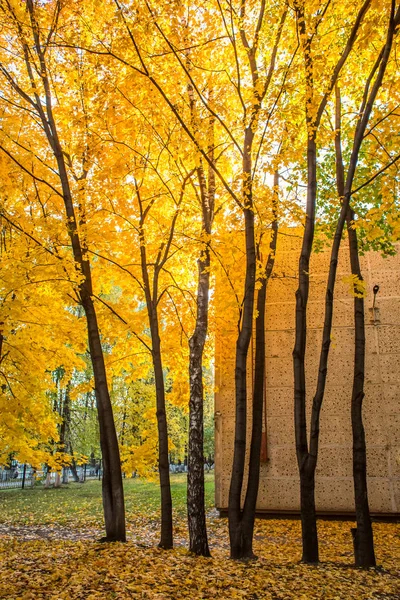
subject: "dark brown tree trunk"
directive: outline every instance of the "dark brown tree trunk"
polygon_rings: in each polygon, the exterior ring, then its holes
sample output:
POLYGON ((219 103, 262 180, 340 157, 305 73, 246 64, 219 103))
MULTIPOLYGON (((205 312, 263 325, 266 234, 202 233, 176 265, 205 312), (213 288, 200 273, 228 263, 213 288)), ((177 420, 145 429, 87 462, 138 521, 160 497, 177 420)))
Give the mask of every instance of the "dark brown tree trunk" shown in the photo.
MULTIPOLYGON (((365 346, 364 297, 355 296, 354 303, 355 336, 354 359, 354 372, 351 402, 351 415, 353 442, 353 471, 356 515, 357 528, 352 529, 355 561, 356 566, 365 567, 371 567, 376 565, 372 526, 369 509, 367 486, 367 470, 365 434, 362 416, 362 408, 364 396, 365 346)), ((353 213, 349 210, 347 226, 352 275, 357 275, 358 281, 363 282, 359 259, 357 236, 356 230, 352 227, 353 213)))
POLYGON ((247 356, 252 333, 256 266, 256 257, 251 172, 251 149, 254 136, 251 128, 247 128, 245 134, 243 164, 243 186, 245 233, 246 265, 244 288, 244 296, 239 324, 239 333, 236 344, 235 373, 235 422, 234 453, 229 496, 228 512, 231 558, 235 559, 252 558, 253 554, 248 557, 245 553, 242 526, 241 494, 243 485, 246 446, 247 408, 247 356))
POLYGON ((314 460, 309 455, 307 437, 306 406, 305 358, 307 325, 306 321, 309 290, 309 266, 314 234, 316 195, 316 144, 314 138, 309 138, 307 151, 308 179, 306 217, 302 248, 299 263, 299 285, 296 294, 296 316, 295 345, 293 353, 294 376, 295 426, 296 452, 300 478, 300 496, 303 552, 302 557, 302 562, 313 563, 319 562, 318 540, 316 519, 315 496, 315 469, 314 460))
MULTIPOLYGON (((160 266, 156 264, 153 276, 153 284, 151 288, 148 267, 143 224, 143 213, 141 209, 141 235, 140 243, 142 275, 152 344, 152 358, 156 391, 156 412, 158 432, 158 463, 161 497, 161 533, 159 547, 165 549, 173 548, 173 535, 172 502, 170 483, 168 446, 168 433, 166 411, 164 375, 162 366, 161 343, 159 333, 159 325, 157 308, 158 294, 158 277, 160 266)), ((140 209, 142 207, 139 190, 136 188, 140 209)))
MULTIPOLYGON (((283 10, 276 34, 275 42, 271 54, 268 71, 264 83, 260 86, 257 58, 259 35, 265 15, 266 2, 262 0, 252 47, 249 43, 246 33, 240 24, 239 28, 241 41, 246 50, 253 84, 254 101, 249 122, 244 131, 242 174, 243 181, 242 194, 242 204, 245 226, 246 265, 243 302, 238 325, 238 336, 236 346, 235 373, 235 428, 234 453, 229 496, 228 512, 231 558, 238 559, 254 558, 251 540, 255 517, 251 513, 251 508, 255 503, 258 491, 259 473, 250 485, 249 497, 244 522, 241 507, 241 495, 243 487, 246 445, 247 409, 247 356, 252 333, 256 269, 256 254, 253 191, 253 176, 252 157, 254 134, 262 105, 274 73, 276 57, 287 14, 287 7, 283 10)), ((255 437, 252 443, 253 464, 251 469, 253 474, 257 460, 259 470, 260 451, 257 440, 259 434, 261 448, 262 424, 262 417, 256 426, 255 437), (256 428, 261 426, 261 432, 256 428)), ((240 14, 243 19, 245 15, 245 2, 241 6, 240 14)), ((256 410, 260 409, 256 400, 256 410)))
POLYGON ((159 450, 159 471, 161 494, 161 536, 159 546, 160 548, 169 549, 173 547, 172 495, 171 495, 168 450, 168 434, 166 412, 164 376, 162 366, 161 350, 156 310, 155 308, 152 312, 152 317, 153 325, 151 326, 152 338, 152 352, 154 372, 156 388, 156 397, 159 450))
MULTIPOLYGON (((103 459, 103 483, 102 488, 106 535, 103 541, 126 541, 124 500, 119 448, 108 387, 104 359, 96 313, 93 302, 92 282, 90 264, 86 256, 85 247, 79 236, 77 219, 62 147, 58 135, 56 123, 53 116, 51 91, 45 55, 40 36, 39 24, 36 18, 36 8, 33 0, 27 0, 27 6, 30 18, 35 49, 41 68, 40 76, 43 88, 43 96, 34 91, 37 108, 43 128, 57 163, 66 215, 68 231, 77 268, 82 278, 78 289, 80 302, 84 310, 87 324, 89 345, 94 377, 100 433, 100 441, 103 459)), ((38 85, 34 82, 30 60, 31 49, 27 45, 24 35, 20 32, 28 74, 36 91, 38 85)))
MULTIPOLYGON (((71 417, 70 408, 70 381, 68 381, 65 390, 64 395, 62 415, 62 421, 60 429, 60 438, 59 442, 61 451, 68 454, 69 441, 70 433, 70 421, 71 417)), ((68 467, 63 467, 62 484, 68 484, 68 467)))
POLYGON ((249 558, 253 557, 253 538, 257 498, 259 486, 262 434, 263 412, 265 381, 265 317, 267 290, 268 283, 274 267, 278 232, 278 196, 279 174, 275 171, 274 181, 273 218, 269 253, 257 298, 257 315, 255 327, 255 352, 254 383, 252 405, 252 429, 250 447, 248 481, 242 517, 242 535, 243 555, 249 558))
POLYGON ((74 457, 72 445, 70 443, 70 452, 72 457, 72 461, 70 466, 73 478, 75 482, 79 482, 79 475, 78 475, 76 462, 74 457))
MULTIPOLYGON (((351 402, 351 415, 353 442, 353 472, 357 528, 352 529, 355 561, 356 566, 369 567, 376 565, 372 527, 369 509, 367 486, 366 442, 362 416, 362 408, 364 396, 365 358, 365 330, 364 299, 355 286, 354 309, 355 339, 353 384, 351 402)), ((357 133, 363 137, 378 90, 382 83, 391 51, 394 36, 400 23, 400 6, 396 8, 396 1, 392 0, 390 17, 386 42, 371 73, 370 80, 379 66, 378 72, 367 101, 367 85, 363 105, 360 111, 361 118, 357 133)), ((363 282, 359 258, 357 233, 352 224, 354 220, 354 214, 350 207, 347 214, 347 226, 351 267, 352 274, 361 282, 363 282)))
POLYGON ((104 513, 106 530, 106 537, 104 541, 126 541, 124 498, 120 457, 117 437, 107 382, 103 351, 102 350, 96 314, 91 296, 81 294, 81 299, 87 320, 89 345, 95 383, 95 391, 99 421, 100 441, 103 465, 102 489, 104 513))
MULTIPOLYGON (((309 265, 314 235, 314 229, 317 187, 316 170, 316 136, 328 99, 343 66, 352 48, 362 21, 370 5, 370 0, 365 0, 359 11, 342 53, 333 72, 328 90, 324 95, 315 114, 309 111, 308 103, 314 96, 312 45, 313 36, 307 31, 304 10, 304 4, 296 0, 295 5, 299 31, 302 38, 306 75, 307 97, 306 114, 308 133, 307 158, 307 194, 306 217, 302 248, 299 263, 299 285, 296 294, 296 316, 295 345, 293 353, 295 398, 295 425, 296 451, 300 477, 301 517, 302 522, 303 562, 314 563, 319 561, 319 555, 315 500, 315 473, 318 455, 319 429, 319 419, 325 388, 333 311, 333 295, 339 248, 346 216, 346 208, 342 207, 332 251, 325 302, 325 314, 323 336, 316 393, 313 400, 309 447, 307 437, 305 367, 305 358, 307 327, 306 317, 309 289, 309 265)), ((359 150, 358 146, 355 161, 351 162, 346 183, 349 197, 359 150)))
MULTIPOLYGON (((353 472, 357 528, 352 530, 356 566, 368 567, 376 565, 372 527, 369 509, 367 487, 366 443, 362 415, 362 407, 364 395, 365 361, 365 340, 364 299, 358 283, 354 283, 354 315, 355 337, 353 384, 351 402, 351 414, 353 445, 353 472)), ((372 68, 365 85, 363 98, 359 112, 360 117, 356 128, 349 166, 345 183, 340 134, 341 126, 340 103, 340 92, 336 91, 336 123, 335 128, 337 132, 335 139, 336 155, 337 185, 339 196, 343 198, 342 207, 335 237, 342 234, 345 220, 347 220, 350 259, 352 275, 362 284, 363 279, 360 266, 356 228, 352 226, 354 214, 350 206, 351 191, 357 166, 359 153, 371 112, 379 89, 382 83, 391 51, 395 31, 400 21, 400 6, 395 12, 395 1, 392 0, 391 11, 386 42, 372 68), (371 83, 376 72, 376 78, 371 88, 371 83)))

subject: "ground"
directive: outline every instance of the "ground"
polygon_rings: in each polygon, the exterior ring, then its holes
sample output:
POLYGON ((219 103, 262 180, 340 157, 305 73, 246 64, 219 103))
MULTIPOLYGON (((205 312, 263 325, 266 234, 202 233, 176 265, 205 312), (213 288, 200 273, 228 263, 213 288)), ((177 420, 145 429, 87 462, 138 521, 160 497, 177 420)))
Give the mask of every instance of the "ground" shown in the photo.
POLYGON ((159 494, 157 484, 137 479, 125 481, 128 533, 128 543, 100 544, 96 540, 102 536, 101 483, 96 481, 69 485, 59 489, 45 489, 8 490, 0 492, 0 598, 29 600, 50 599, 84 600, 111 599, 216 599, 317 600, 391 600, 400 599, 400 556, 399 525, 394 523, 374 523, 374 530, 379 568, 366 571, 352 567, 352 545, 350 529, 354 524, 347 522, 319 521, 321 564, 317 566, 301 565, 300 525, 297 520, 261 520, 256 523, 255 548, 259 560, 245 563, 229 560, 227 521, 219 518, 212 506, 213 494, 212 475, 207 475, 207 495, 208 525, 212 559, 193 557, 187 550, 187 533, 185 511, 185 475, 173 475, 172 480, 175 511, 175 549, 167 552, 157 549, 159 526, 158 500, 159 494))

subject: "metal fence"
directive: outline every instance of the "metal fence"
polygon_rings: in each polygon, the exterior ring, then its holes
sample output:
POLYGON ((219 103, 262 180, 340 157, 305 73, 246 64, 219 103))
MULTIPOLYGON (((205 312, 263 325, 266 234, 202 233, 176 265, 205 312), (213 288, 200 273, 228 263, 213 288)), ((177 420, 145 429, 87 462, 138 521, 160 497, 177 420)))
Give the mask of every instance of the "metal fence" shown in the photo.
POLYGON ((19 488, 32 487, 35 481, 34 476, 33 470, 25 465, 20 469, 16 468, 12 469, 0 469, 0 489, 15 488, 19 488))
MULTIPOLYGON (((22 488, 22 489, 35 486, 35 484, 41 484, 49 486, 54 486, 57 475, 55 471, 48 474, 43 470, 35 470, 26 464, 19 467, 11 469, 0 469, 0 489, 22 488)), ((89 480, 101 479, 103 470, 98 467, 94 467, 87 465, 76 467, 76 474, 80 483, 89 480)), ((61 482, 66 483, 71 482, 76 480, 70 468, 64 468, 61 477, 61 482)))

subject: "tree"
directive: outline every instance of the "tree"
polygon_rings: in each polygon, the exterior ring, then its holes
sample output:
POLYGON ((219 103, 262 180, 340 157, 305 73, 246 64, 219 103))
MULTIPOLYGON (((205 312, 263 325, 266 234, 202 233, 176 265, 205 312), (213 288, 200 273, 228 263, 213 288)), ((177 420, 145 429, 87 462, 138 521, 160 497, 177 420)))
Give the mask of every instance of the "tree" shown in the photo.
MULTIPOLYGON (((332 252, 331 263, 336 264, 338 251, 345 221, 347 225, 351 268, 354 281, 354 303, 355 345, 353 386, 351 402, 351 414, 353 441, 353 470, 357 527, 353 532, 355 561, 357 566, 367 567, 376 566, 372 527, 369 509, 367 487, 366 450, 365 434, 362 417, 362 408, 364 393, 365 349, 364 296, 356 230, 353 225, 354 221, 354 212, 350 205, 350 201, 361 145, 364 139, 371 113, 385 74, 392 48, 395 33, 400 21, 400 6, 396 7, 396 2, 393 0, 390 5, 386 40, 366 80, 347 172, 344 167, 340 133, 341 127, 340 93, 338 89, 336 95, 336 149, 337 185, 339 197, 342 198, 342 208, 335 235, 335 242, 332 252)), ((327 295, 331 296, 334 287, 331 282, 331 295, 328 288, 327 295)))
MULTIPOLYGON (((314 235, 317 188, 317 135, 327 103, 341 71, 346 62, 355 42, 361 25, 370 6, 370 0, 364 1, 357 12, 349 33, 338 50, 338 57, 335 61, 333 70, 328 75, 329 79, 324 82, 325 90, 319 100, 315 76, 318 67, 315 63, 313 46, 320 40, 319 29, 327 18, 326 13, 329 5, 314 14, 308 13, 304 0, 296 0, 295 7, 298 30, 302 46, 305 74, 305 104, 307 135, 307 194, 305 224, 301 253, 299 259, 299 284, 296 294, 296 317, 295 344, 293 352, 296 450, 300 478, 303 561, 313 563, 319 560, 315 499, 315 471, 317 462, 320 402, 321 397, 316 397, 313 406, 309 445, 307 437, 306 405, 305 357, 307 330, 306 319, 309 288, 310 260, 314 235)), ((331 19, 337 16, 332 13, 331 19)))
MULTIPOLYGON (((8 107, 16 107, 17 112, 24 111, 33 120, 33 127, 39 127, 48 143, 55 165, 49 168, 50 178, 53 174, 61 189, 46 181, 47 187, 63 202, 66 225, 79 280, 75 290, 85 313, 90 351, 94 374, 103 462, 103 502, 107 541, 125 541, 125 523, 123 491, 119 452, 107 382, 107 377, 96 312, 93 300, 93 289, 90 265, 84 233, 85 220, 84 203, 84 189, 88 171, 87 147, 81 149, 81 174, 76 180, 76 185, 72 186, 73 170, 68 163, 68 157, 60 139, 61 128, 55 113, 56 95, 54 88, 54 79, 51 67, 58 55, 52 56, 50 46, 58 26, 62 5, 58 0, 42 7, 32 0, 27 0, 26 9, 7 0, 2 5, 3 26, 10 36, 4 43, 0 70, 9 90, 8 107), (16 56, 19 60, 16 66, 16 56)), ((29 175, 38 183, 35 173, 26 168, 15 154, 2 146, 2 150, 29 175)))
POLYGON ((61 363, 69 373, 82 364, 74 350, 81 348, 83 331, 73 315, 65 310, 66 291, 71 289, 67 274, 58 270, 58 261, 35 240, 31 229, 23 230, 22 225, 27 225, 25 218, 26 203, 21 193, 17 170, 10 167, 7 160, 2 160, 1 165, 3 175, 1 193, 4 199, 0 206, 2 227, 1 246, 0 320, 0 376, 1 380, 0 413, 0 462, 4 462, 11 450, 19 461, 40 468, 41 463, 46 462, 56 469, 61 466, 53 452, 58 436, 57 429, 58 419, 52 408, 51 393, 56 387, 50 373, 61 363), (75 329, 75 345, 67 344, 69 332, 75 329))
MULTIPOLYGON (((252 556, 252 528, 248 529, 246 524, 254 520, 254 515, 248 519, 242 520, 240 500, 244 478, 247 404, 246 373, 247 356, 252 330, 256 268, 256 256, 254 230, 253 184, 258 160, 268 127, 282 91, 286 76, 284 71, 281 84, 272 96, 271 106, 264 131, 260 126, 263 104, 274 76, 276 59, 287 12, 284 4, 275 7, 278 25, 273 35, 262 37, 266 32, 265 20, 266 2, 242 4, 238 13, 229 2, 224 8, 219 3, 208 12, 208 20, 212 13, 219 20, 222 36, 230 40, 229 58, 236 74, 236 80, 229 79, 234 91, 234 104, 238 111, 233 113, 233 125, 228 124, 233 109, 227 104, 225 113, 215 110, 211 99, 207 100, 202 92, 204 79, 201 69, 197 78, 187 64, 188 56, 187 49, 180 50, 180 43, 177 37, 182 26, 186 29, 186 20, 182 17, 185 8, 183 3, 177 7, 178 11, 173 16, 176 31, 171 31, 168 11, 154 10, 150 4, 146 3, 147 12, 138 6, 125 7, 117 3, 128 43, 134 53, 134 59, 126 53, 122 54, 106 44, 109 54, 145 78, 161 96, 205 163, 210 166, 226 191, 242 212, 245 225, 246 265, 243 300, 239 315, 235 381, 236 391, 236 417, 234 461, 232 475, 229 507, 231 554, 235 559, 252 556), (159 49, 153 41, 154 55, 167 58, 166 66, 170 66, 170 56, 205 112, 214 117, 227 141, 239 156, 241 164, 238 176, 241 186, 231 185, 210 156, 208 149, 196 135, 191 126, 192 117, 186 118, 177 94, 167 86, 161 62, 148 61, 141 49, 143 32, 153 25, 160 43, 159 49), (259 52, 261 44, 269 49, 270 61, 264 63, 259 52), (253 24, 254 29, 250 43, 248 37, 253 24), (242 144, 237 141, 237 135, 243 135, 242 144), (241 126, 237 126, 236 114, 240 118, 241 126), (258 133, 257 148, 253 142, 258 133), (265 76, 260 76, 261 69, 265 69, 265 76), (248 532, 243 534, 243 526, 248 532)), ((198 46, 204 48, 210 33, 206 30, 200 34, 205 41, 198 46)), ((213 83, 207 87, 216 96, 215 87, 213 83)), ((190 62, 195 65, 190 48, 190 62)), ((198 25, 200 32, 204 28, 201 21, 198 25)), ((95 47, 90 52, 101 51, 95 47)))
MULTIPOLYGON (((189 408, 188 480, 188 494, 187 499, 188 513, 189 545, 190 551, 202 556, 210 556, 207 537, 204 500, 204 400, 203 377, 203 355, 208 329, 211 257, 210 243, 215 209, 215 191, 216 187, 215 173, 211 164, 208 168, 208 178, 206 176, 201 155, 198 160, 199 164, 196 170, 200 194, 199 200, 202 214, 201 237, 204 242, 201 248, 198 260, 198 277, 196 306, 197 310, 195 330, 189 340, 190 353, 189 360, 190 393, 189 408)), ((214 117, 210 117, 209 124, 209 142, 208 155, 212 165, 214 161, 214 117)), ((190 99, 193 113, 194 109, 193 91, 189 86, 190 99)))

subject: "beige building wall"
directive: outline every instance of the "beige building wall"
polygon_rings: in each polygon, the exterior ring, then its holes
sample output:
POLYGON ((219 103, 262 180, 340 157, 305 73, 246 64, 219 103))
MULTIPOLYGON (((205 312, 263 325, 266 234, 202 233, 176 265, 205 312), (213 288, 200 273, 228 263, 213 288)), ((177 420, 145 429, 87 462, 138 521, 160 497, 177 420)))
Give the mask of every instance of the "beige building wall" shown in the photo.
MULTIPOLYGON (((368 475, 370 508, 373 513, 399 513, 400 506, 400 256, 385 258, 371 251, 361 258, 367 292, 366 303, 366 326, 367 346, 364 418, 368 451, 368 475), (376 301, 375 322, 372 313, 373 295, 372 289, 375 284, 380 286, 376 301)), ((266 313, 266 389, 265 408, 267 461, 261 465, 260 487, 257 506, 259 511, 299 511, 299 481, 295 451, 293 416, 293 381, 292 352, 294 344, 294 332, 296 276, 300 242, 299 237, 280 234, 274 277, 269 283, 266 313)), ((334 322, 326 392, 321 415, 320 450, 316 478, 316 501, 318 512, 354 512, 350 407, 353 365, 353 301, 349 283, 344 280, 350 273, 347 245, 343 244, 340 255, 335 297, 334 322)), ((225 332, 218 336, 216 351, 216 393, 215 397, 216 447, 216 506, 220 509, 227 509, 233 449, 234 414, 234 327, 228 324, 225 332)), ((326 275, 329 262, 329 251, 313 255, 310 270, 311 284, 308 315, 308 339, 306 365, 307 377, 307 408, 309 412, 315 388, 322 334, 326 275)), ((248 384, 251 393, 252 356, 249 357, 248 384)), ((252 423, 248 418, 248 434, 252 423)))

